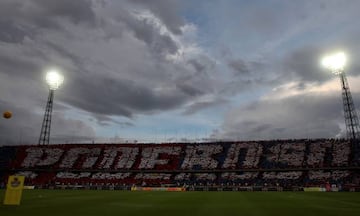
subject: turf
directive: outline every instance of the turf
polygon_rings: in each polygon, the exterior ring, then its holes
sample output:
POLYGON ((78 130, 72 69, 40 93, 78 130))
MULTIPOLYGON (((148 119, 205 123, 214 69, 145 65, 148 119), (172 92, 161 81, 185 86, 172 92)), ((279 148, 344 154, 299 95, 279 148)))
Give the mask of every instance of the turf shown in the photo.
MULTIPOLYGON (((305 216, 340 215, 345 216, 349 215, 360 216, 360 193, 328 193, 314 192, 310 193, 300 192, 142 192, 120 191, 101 191, 53 190, 25 190, 23 196, 22 202, 20 206, 8 206, 0 205, 0 216, 25 216, 30 215, 43 216, 82 216, 133 215, 150 216, 154 215, 159 216, 163 215, 170 216, 191 216, 204 215, 208 216, 239 215, 249 216, 266 215, 289 215, 294 216, 298 215, 305 216)), ((0 193, 0 199, 3 200, 4 194, 3 189, 0 193)))

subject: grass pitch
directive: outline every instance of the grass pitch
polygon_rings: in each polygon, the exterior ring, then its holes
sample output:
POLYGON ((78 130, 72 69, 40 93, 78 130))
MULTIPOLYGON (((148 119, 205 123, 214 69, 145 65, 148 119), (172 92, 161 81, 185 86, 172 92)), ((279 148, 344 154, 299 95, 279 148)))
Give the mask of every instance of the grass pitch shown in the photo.
MULTIPOLYGON (((163 215, 170 216, 195 216, 200 215, 211 216, 242 215, 246 216, 271 215, 311 216, 312 215, 323 216, 339 215, 343 216, 360 215, 360 193, 345 193, 297 192, 142 192, 120 191, 101 191, 79 190, 25 190, 23 194, 22 204, 19 206, 8 206, 0 205, 0 216, 26 216, 30 215, 39 216, 105 216, 109 215, 150 216, 154 215, 159 216, 163 215)), ((1 189, 0 194, 0 199, 3 200, 5 191, 1 189)))

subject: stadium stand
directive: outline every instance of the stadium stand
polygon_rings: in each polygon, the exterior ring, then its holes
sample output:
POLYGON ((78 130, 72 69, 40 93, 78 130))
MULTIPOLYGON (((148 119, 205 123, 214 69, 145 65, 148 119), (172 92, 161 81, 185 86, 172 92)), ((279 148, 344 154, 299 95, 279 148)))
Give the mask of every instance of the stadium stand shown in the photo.
POLYGON ((351 187, 359 190, 359 161, 358 142, 338 139, 321 139, 317 140, 284 140, 241 142, 233 142, 158 144, 73 144, 38 146, 10 146, 0 147, 0 177, 3 186, 9 174, 26 175, 26 183, 38 187, 60 187, 73 186, 89 188, 96 187, 130 187, 131 185, 146 186, 172 185, 185 186, 190 189, 201 188, 205 190, 217 188, 233 190, 254 190, 258 187, 263 189, 276 188, 289 189, 330 184, 343 188, 351 187))

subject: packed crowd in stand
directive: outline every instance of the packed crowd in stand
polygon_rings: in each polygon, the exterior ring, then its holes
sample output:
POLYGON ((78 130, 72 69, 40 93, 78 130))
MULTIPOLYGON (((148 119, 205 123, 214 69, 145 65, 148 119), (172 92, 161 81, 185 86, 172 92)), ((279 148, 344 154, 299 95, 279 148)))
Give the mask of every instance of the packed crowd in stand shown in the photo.
POLYGON ((252 186, 317 186, 327 183, 339 185, 359 185, 359 160, 358 143, 345 140, 323 139, 321 140, 294 140, 239 142, 198 143, 188 144, 76 144, 37 146, 8 146, 0 147, 0 177, 3 186, 8 175, 15 174, 25 175, 27 184, 38 185, 143 185, 151 186, 172 185, 252 186))

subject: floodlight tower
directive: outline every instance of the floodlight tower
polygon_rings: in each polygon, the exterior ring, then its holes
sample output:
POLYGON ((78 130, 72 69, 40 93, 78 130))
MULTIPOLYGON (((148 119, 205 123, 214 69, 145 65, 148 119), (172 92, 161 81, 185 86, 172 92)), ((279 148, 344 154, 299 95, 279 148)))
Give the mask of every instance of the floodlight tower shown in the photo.
POLYGON ((62 75, 53 70, 54 71, 49 71, 46 76, 46 81, 49 87, 49 93, 46 107, 42 125, 38 144, 40 145, 44 145, 49 144, 50 137, 51 121, 53 105, 54 95, 55 90, 57 90, 63 82, 64 79, 62 75))
POLYGON ((344 111, 345 120, 347 136, 348 139, 360 139, 360 131, 359 122, 356 111, 351 94, 349 85, 347 81, 346 75, 344 69, 346 61, 346 57, 344 53, 340 52, 335 54, 324 57, 322 61, 323 66, 329 69, 334 74, 339 76, 341 82, 342 90, 343 107, 344 111))

